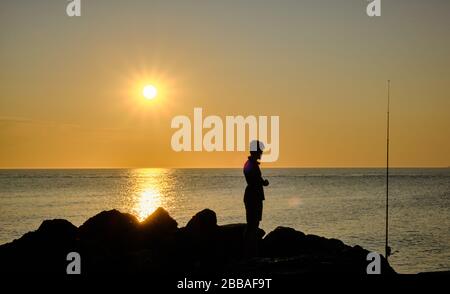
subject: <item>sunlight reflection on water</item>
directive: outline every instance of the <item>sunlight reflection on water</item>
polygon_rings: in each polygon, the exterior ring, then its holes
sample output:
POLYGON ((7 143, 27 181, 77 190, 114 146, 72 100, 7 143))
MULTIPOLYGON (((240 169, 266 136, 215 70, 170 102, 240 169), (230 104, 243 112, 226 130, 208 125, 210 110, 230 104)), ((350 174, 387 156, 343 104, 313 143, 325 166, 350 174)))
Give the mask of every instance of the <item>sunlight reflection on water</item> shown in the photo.
POLYGON ((133 214, 137 216, 140 221, 144 220, 149 215, 155 211, 159 207, 164 207, 164 201, 163 188, 167 187, 169 179, 167 176, 168 170, 160 169, 138 169, 133 171, 133 175, 131 179, 133 188, 132 195, 128 196, 133 198, 134 205, 132 211, 133 214))

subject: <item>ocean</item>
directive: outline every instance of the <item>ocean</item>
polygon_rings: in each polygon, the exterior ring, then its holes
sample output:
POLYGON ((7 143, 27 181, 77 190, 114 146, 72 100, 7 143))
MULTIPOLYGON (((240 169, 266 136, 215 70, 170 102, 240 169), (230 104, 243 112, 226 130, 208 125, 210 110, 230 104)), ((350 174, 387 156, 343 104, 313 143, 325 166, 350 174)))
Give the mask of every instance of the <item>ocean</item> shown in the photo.
MULTIPOLYGON (((51 169, 47 170, 0 170, 0 244, 9 242, 29 231, 36 230, 44 219, 64 218, 80 226, 85 220, 103 210, 114 209, 135 214, 141 221, 158 207, 164 207, 183 227, 195 213, 205 208, 216 211, 219 224, 245 222, 245 212, 243 201, 245 182, 241 169, 69 169, 61 170, 51 169)), ((385 230, 385 169, 267 169, 263 168, 263 176, 270 181, 270 186, 265 189, 266 198, 261 226, 267 233, 279 226, 289 226, 306 233, 339 239, 350 245, 360 245, 366 249, 384 254, 385 230)), ((428 271, 450 270, 450 169, 392 169, 390 179, 390 245, 394 252, 389 261, 396 271, 402 273, 414 273, 428 271)))

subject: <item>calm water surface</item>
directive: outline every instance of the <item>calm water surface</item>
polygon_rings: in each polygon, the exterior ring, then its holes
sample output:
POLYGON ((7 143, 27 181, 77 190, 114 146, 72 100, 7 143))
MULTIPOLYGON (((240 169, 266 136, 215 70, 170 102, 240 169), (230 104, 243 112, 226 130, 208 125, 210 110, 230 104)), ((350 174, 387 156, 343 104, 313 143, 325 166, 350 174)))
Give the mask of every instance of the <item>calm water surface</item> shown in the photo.
MULTIPOLYGON (((106 169, 98 170, 86 169, 82 170, 0 170, 0 244, 6 243, 38 227, 43 220, 54 218, 66 218, 76 225, 82 224, 86 219, 103 210, 114 208, 135 214, 139 219, 143 219, 160 206, 164 207, 183 227, 194 213, 205 208, 213 209, 217 214, 219 224, 245 222, 245 213, 242 200, 245 183, 241 169, 106 169)), ((267 188, 262 227, 267 232, 278 226, 289 226, 308 233, 337 238, 350 245, 358 244, 370 250, 384 252, 385 175, 383 169, 263 169, 264 176, 269 179, 271 185, 267 188)), ((390 232, 391 246, 396 253, 390 258, 390 262, 399 273, 413 273, 423 271, 450 270, 450 169, 393 169, 390 181, 391 196, 390 211, 390 232)))

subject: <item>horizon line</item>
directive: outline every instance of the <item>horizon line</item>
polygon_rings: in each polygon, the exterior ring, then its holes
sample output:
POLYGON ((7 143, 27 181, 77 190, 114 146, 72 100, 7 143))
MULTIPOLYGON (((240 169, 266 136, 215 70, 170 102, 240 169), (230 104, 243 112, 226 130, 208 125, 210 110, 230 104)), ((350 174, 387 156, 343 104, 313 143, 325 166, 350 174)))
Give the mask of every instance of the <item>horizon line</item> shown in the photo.
MULTIPOLYGON (((241 167, 175 167, 177 166, 171 167, 143 167, 138 167, 0 167, 0 170, 83 170, 81 169, 90 170, 106 170, 129 169, 241 169, 241 167)), ((264 169, 386 169, 386 166, 356 166, 352 167, 346 166, 304 166, 281 166, 279 167, 264 167, 264 169)), ((389 169, 450 169, 450 166, 390 166, 389 169)))

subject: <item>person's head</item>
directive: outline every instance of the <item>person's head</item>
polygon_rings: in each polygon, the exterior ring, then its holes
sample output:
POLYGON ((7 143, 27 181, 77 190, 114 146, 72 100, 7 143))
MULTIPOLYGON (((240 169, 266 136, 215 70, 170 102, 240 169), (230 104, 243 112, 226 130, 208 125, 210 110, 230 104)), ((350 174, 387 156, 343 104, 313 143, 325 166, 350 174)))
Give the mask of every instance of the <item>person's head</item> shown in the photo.
POLYGON ((257 140, 252 140, 250 143, 250 156, 255 159, 261 159, 261 156, 265 147, 263 143, 261 141, 257 140))

